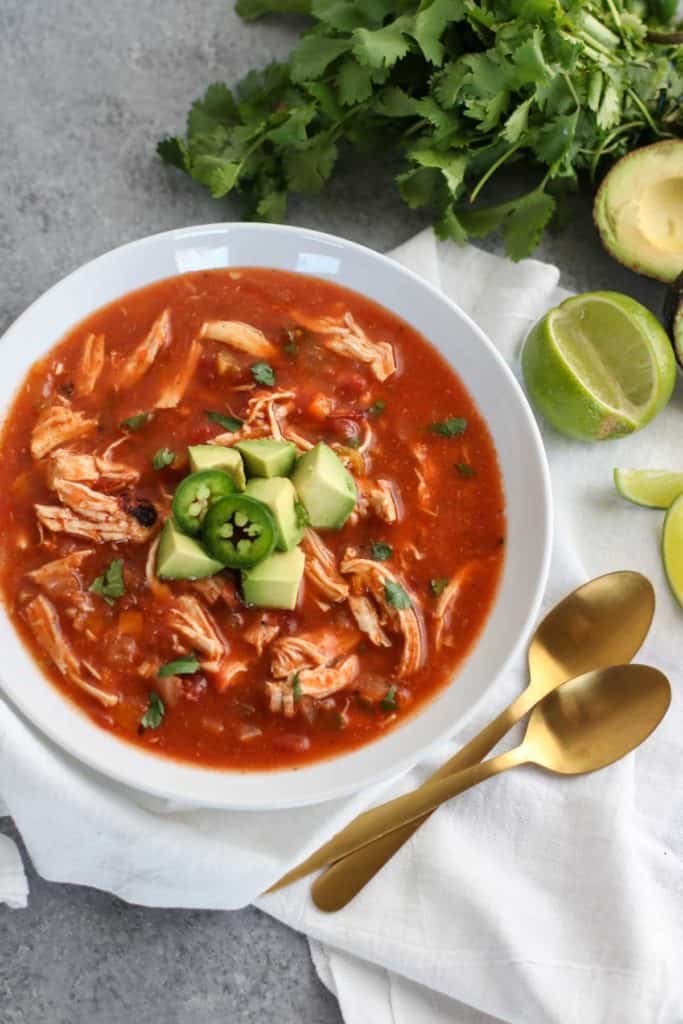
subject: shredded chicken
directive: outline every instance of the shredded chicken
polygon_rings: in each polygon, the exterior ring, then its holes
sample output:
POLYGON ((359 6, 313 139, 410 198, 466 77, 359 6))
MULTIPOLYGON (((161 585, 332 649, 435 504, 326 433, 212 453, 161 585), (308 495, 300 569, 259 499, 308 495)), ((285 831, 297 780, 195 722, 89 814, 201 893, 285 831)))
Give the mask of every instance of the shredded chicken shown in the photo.
POLYGON ((314 530, 306 528, 301 544, 302 548, 306 557, 304 570, 306 578, 328 599, 334 602, 344 601, 347 597, 349 592, 348 585, 339 573, 334 555, 314 530))
POLYGON ((476 566, 480 564, 480 560, 475 559, 461 567, 445 588, 439 598, 433 612, 434 624, 434 640, 436 650, 440 650, 444 644, 448 645, 448 641, 444 638, 444 631, 450 621, 462 587, 464 583, 476 566))
POLYGON ((280 624, 267 614, 263 615, 244 631, 243 636, 244 640, 255 648, 258 656, 262 655, 265 649, 277 636, 280 630, 280 624))
POLYGON ((360 636, 353 629, 331 630, 324 629, 282 637, 274 641, 271 648, 271 674, 277 679, 288 677, 302 669, 331 664, 340 658, 349 654, 357 645, 360 636))
POLYGON ((278 440, 282 440, 283 436, 280 419, 292 405, 292 400, 296 397, 295 392, 282 389, 278 389, 274 391, 259 391, 249 400, 245 421, 237 431, 219 435, 208 442, 230 447, 242 440, 264 437, 271 437, 278 440))
POLYGON ((349 686, 359 673, 359 661, 357 655, 352 654, 330 666, 322 665, 300 670, 292 681, 267 681, 266 686, 270 711, 274 713, 283 713, 285 717, 294 717, 297 699, 308 696, 316 700, 324 699, 349 686), (297 685, 296 694, 294 687, 295 680, 297 685))
POLYGON ((425 443, 419 442, 412 445, 411 449, 418 463, 415 472, 418 480, 417 491, 418 501, 421 509, 428 514, 433 516, 437 515, 434 505, 434 494, 433 489, 436 483, 437 472, 436 468, 429 458, 429 448, 425 443))
POLYGON ((105 360, 105 338, 103 334, 97 335, 91 333, 85 338, 82 354, 74 376, 76 394, 81 397, 90 395, 93 391, 103 368, 105 360))
POLYGON ((208 321, 203 324, 200 333, 200 337, 218 341, 257 358, 266 359, 275 358, 278 354, 278 350, 265 336, 262 331, 248 324, 238 321, 208 321))
POLYGON ((281 430, 283 439, 292 442, 301 451, 307 451, 315 447, 314 443, 302 435, 285 420, 281 426, 281 430))
POLYGON ((232 661, 225 659, 220 668, 213 678, 214 684, 219 692, 223 692, 232 686, 235 682, 237 678, 249 669, 249 661, 232 661))
POLYGON ((128 388, 137 382, 150 368, 159 354, 169 343, 171 339, 171 320, 170 311, 167 307, 154 322, 147 335, 121 365, 119 369, 115 386, 117 391, 128 388))
POLYGON ((380 479, 375 481, 367 479, 356 480, 358 495, 357 511, 360 517, 366 517, 371 513, 388 524, 394 524, 399 518, 399 501, 395 488, 389 481, 380 479))
POLYGON ((340 320, 327 317, 317 319, 294 311, 293 316, 298 322, 313 334, 323 335, 325 347, 344 357, 350 358, 369 365, 378 380, 383 381, 396 372, 397 367, 393 349, 389 342, 372 342, 350 313, 346 312, 340 320))
POLYGON ((183 366, 166 386, 155 403, 155 407, 161 409, 176 408, 183 398, 186 391, 194 376, 202 351, 202 347, 200 341, 194 340, 184 360, 183 366))
POLYGON ((421 667, 425 656, 424 623, 419 606, 403 582, 382 563, 368 559, 361 558, 354 549, 347 549, 340 567, 342 574, 352 576, 352 586, 354 593, 361 595, 367 590, 380 610, 382 626, 386 624, 402 634, 404 643, 398 673, 402 677, 412 674, 421 667), (399 585, 412 602, 408 608, 397 608, 387 598, 387 584, 399 585))
POLYGON ((387 647, 391 646, 391 641, 382 628, 377 611, 370 598, 362 594, 358 595, 350 594, 348 600, 351 612, 360 630, 365 633, 374 645, 387 647))
POLYGON ((168 626, 180 634, 200 656, 200 663, 203 670, 214 676, 220 673, 224 659, 228 651, 227 642, 210 614, 194 596, 182 595, 168 611, 168 626))
POLYGON ((234 582, 222 575, 204 578, 191 581, 191 586, 205 601, 209 606, 213 606, 220 600, 231 610, 237 609, 240 604, 234 582))
POLYGON ((27 574, 33 581, 53 596, 61 595, 61 596, 80 591, 82 582, 79 573, 80 568, 85 560, 95 552, 93 548, 73 552, 66 556, 49 562, 27 574))
POLYGON ((129 503, 123 498, 100 493, 82 484, 60 480, 56 482, 56 490, 63 507, 36 504, 35 509, 39 522, 54 532, 63 532, 101 543, 112 543, 123 542, 142 543, 149 539, 157 519, 156 509, 149 502, 129 503), (142 525, 136 515, 141 509, 147 514, 142 519, 152 519, 152 525, 142 525))
POLYGON ((161 537, 157 536, 149 547, 146 563, 145 575, 147 584, 155 600, 162 602, 168 601, 172 595, 171 588, 161 581, 156 574, 156 562, 158 549, 161 537))
POLYGON ((57 613, 52 603, 44 595, 39 595, 26 606, 25 613, 28 622, 36 638, 61 673, 75 684, 78 688, 87 693, 105 706, 113 706, 118 703, 118 697, 91 684, 82 678, 80 661, 64 636, 57 613))
POLYGON ((32 432, 31 443, 31 453, 34 459, 42 459, 55 449, 71 441, 91 434, 97 427, 97 420, 86 417, 82 412, 73 410, 69 404, 64 402, 44 408, 39 415, 32 432))
POLYGON ((46 480, 49 488, 55 490, 58 483, 66 481, 99 484, 111 490, 115 490, 135 484, 139 479, 139 471, 125 464, 111 461, 102 456, 71 452, 61 448, 51 453, 48 464, 46 480))

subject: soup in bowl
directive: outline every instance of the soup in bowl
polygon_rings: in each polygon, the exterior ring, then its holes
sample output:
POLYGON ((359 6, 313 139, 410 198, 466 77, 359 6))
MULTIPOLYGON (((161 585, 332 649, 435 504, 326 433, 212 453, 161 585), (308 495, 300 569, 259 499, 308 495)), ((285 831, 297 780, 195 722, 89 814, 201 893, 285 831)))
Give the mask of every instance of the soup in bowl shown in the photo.
MULTIPOLYGON (((334 274, 313 275, 285 266, 212 260, 210 265, 147 281, 86 313, 30 365, 6 413, 0 456, 0 585, 11 629, 59 699, 90 726, 86 759, 109 771, 103 751, 115 747, 129 783, 135 764, 156 765, 138 780, 141 787, 202 800, 202 779, 210 781, 209 803, 257 805, 268 778, 309 777, 384 747, 432 710, 440 695, 458 686, 458 669, 469 662, 499 599, 519 512, 514 506, 511 526, 502 459, 486 417, 457 367, 415 324, 334 274), (218 796, 222 777, 247 781, 244 797, 218 796)), ((544 502, 531 605, 537 600, 547 559, 547 486, 535 428, 512 379, 494 356, 497 371, 522 409, 535 460, 531 478, 544 502)), ((401 759, 378 756, 374 774, 387 773, 401 759)), ((317 798, 315 777, 292 801, 317 798)), ((336 792, 357 787, 358 780, 336 780, 336 792)))

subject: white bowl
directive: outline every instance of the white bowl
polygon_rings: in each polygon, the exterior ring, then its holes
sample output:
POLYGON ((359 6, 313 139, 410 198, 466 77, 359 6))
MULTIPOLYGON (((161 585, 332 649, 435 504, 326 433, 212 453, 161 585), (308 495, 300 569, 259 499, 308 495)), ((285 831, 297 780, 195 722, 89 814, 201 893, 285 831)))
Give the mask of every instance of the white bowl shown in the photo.
POLYGON ((507 509, 506 561, 495 603, 480 636, 450 683, 429 703, 391 732, 361 749, 295 770, 244 773, 205 769, 146 753, 97 727, 47 681, 20 640, 4 610, 0 610, 1 683, 6 694, 35 725, 70 754, 114 779, 158 795, 211 807, 255 809, 301 805, 339 797, 407 769, 434 746, 446 740, 466 720, 528 636, 539 608, 549 565, 552 525, 549 476, 543 447, 533 415, 514 376, 481 330, 457 307, 429 284, 384 256, 340 238, 300 228, 237 223, 201 226, 159 234, 118 248, 81 267, 40 297, 7 331, 0 347, 0 408, 5 412, 25 374, 73 325, 104 304, 148 283, 184 272, 228 266, 262 266, 314 274, 365 294, 408 321, 448 358, 484 416, 495 443, 503 475, 507 509))

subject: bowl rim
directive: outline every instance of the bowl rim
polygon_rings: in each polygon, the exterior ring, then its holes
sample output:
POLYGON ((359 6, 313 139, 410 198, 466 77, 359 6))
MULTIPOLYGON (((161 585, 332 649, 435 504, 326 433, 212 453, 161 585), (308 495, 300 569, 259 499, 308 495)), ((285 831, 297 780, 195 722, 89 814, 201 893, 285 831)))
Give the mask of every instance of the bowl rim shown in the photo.
MULTIPOLYGON (((296 785, 326 766, 341 766, 368 751, 376 750, 420 718, 453 684, 449 683, 407 718, 406 724, 361 747, 296 768, 250 771, 206 768, 148 752, 97 727, 84 711, 49 681, 25 647, 0 600, 0 635, 6 625, 17 640, 36 676, 59 699, 73 728, 68 736, 28 695, 29 691, 13 681, 8 683, 0 669, 0 695, 62 750, 96 772, 134 789, 190 807, 242 810, 285 809, 339 799, 400 776, 464 728, 528 640, 545 592, 552 551, 553 511, 550 472, 539 428, 523 391, 508 363, 474 320, 437 287, 397 261, 358 242, 305 227, 241 222, 211 223, 167 230, 122 244, 80 265, 37 297, 0 336, 0 361, 7 345, 19 339, 24 328, 61 290, 111 264, 119 263, 140 250, 168 241, 169 245, 201 237, 239 234, 286 239, 288 235, 295 246, 306 239, 342 250, 410 280, 430 299, 446 307, 451 317, 465 325, 494 362, 517 400, 518 411, 526 426, 541 490, 539 557, 533 590, 513 643, 495 665, 480 692, 458 718, 449 721, 425 744, 410 750, 365 777, 348 782, 343 771, 326 784, 296 785), (289 792, 274 799, 258 793, 258 786, 287 781, 289 792), (245 792, 231 791, 230 780, 245 792), (117 749, 124 757, 114 756, 117 749)), ((71 317, 71 326, 61 330, 41 348, 43 356, 75 325, 117 297, 98 302, 90 311, 71 317)), ((479 635, 452 677, 457 678, 480 641, 500 595, 503 580, 479 635)), ((119 296, 186 271, 178 269, 126 287, 119 296)), ((344 281, 336 281, 408 320, 387 302, 344 281)), ((4 425, 6 413, 27 370, 12 384, 12 398, 0 404, 0 419, 4 425)), ((289 269, 274 264, 227 260, 221 267, 256 266, 289 269)), ((449 355, 435 345, 459 377, 462 373, 449 355)), ((414 326, 419 333, 430 339, 420 327, 414 326)))

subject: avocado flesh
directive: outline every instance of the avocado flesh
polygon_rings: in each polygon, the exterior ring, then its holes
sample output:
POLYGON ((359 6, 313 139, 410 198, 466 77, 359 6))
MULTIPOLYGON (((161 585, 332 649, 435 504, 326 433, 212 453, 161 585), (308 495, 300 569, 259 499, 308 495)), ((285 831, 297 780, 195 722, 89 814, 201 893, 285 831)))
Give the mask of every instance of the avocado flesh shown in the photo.
POLYGON ((158 577, 166 579, 198 579, 213 575, 222 570, 224 566, 208 554, 197 541, 181 532, 172 520, 168 519, 163 528, 157 553, 156 570, 158 577))
POLYGON ((597 193, 594 206, 594 220, 604 246, 614 258, 636 272, 671 283, 683 269, 683 140, 666 140, 634 151, 617 162, 605 177, 597 193))
POLYGON ((304 530, 299 524, 296 509, 296 492, 289 478, 275 477, 270 479, 253 478, 246 484, 246 494, 260 501, 268 507, 272 513, 277 527, 277 549, 287 551, 295 547, 301 540, 304 530))
POLYGON ((249 476, 263 478, 284 477, 289 475, 293 467, 297 451, 294 443, 267 438, 239 442, 234 446, 242 456, 249 476))
POLYGON ((245 488, 246 480, 243 461, 239 453, 234 448, 230 448, 220 445, 201 444, 188 447, 190 465, 193 472, 205 470, 221 470, 230 476, 237 490, 241 491, 245 488))
POLYGON ((300 458, 292 475, 292 482, 307 513, 312 527, 323 529, 338 529, 342 527, 355 507, 357 500, 357 493, 353 479, 333 450, 321 442, 300 458))
POLYGON ((303 552, 298 548, 285 552, 277 552, 264 559, 252 568, 242 572, 242 592, 245 603, 259 607, 292 610, 296 607, 300 585, 303 576, 305 560, 303 552))

